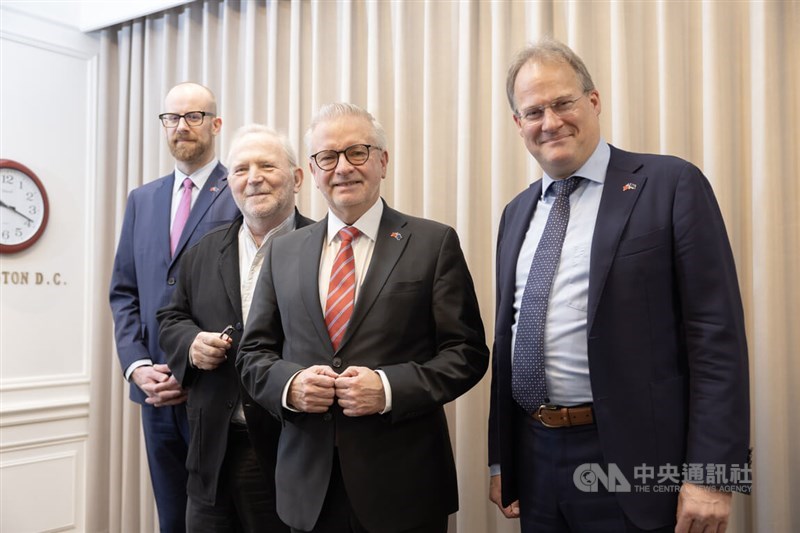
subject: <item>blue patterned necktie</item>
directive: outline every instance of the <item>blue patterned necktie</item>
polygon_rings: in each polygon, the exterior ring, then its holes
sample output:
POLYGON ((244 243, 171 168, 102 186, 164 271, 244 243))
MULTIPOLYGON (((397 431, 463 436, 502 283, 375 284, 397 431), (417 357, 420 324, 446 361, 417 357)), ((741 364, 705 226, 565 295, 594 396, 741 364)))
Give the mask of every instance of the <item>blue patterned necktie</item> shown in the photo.
POLYGON ((569 198, 578 186, 583 178, 574 176, 567 179, 555 181, 551 185, 556 195, 543 232, 532 261, 522 299, 517 327, 512 368, 512 396, 526 412, 533 413, 543 404, 549 403, 545 377, 544 356, 544 334, 548 303, 555 272, 559 263, 563 244, 570 214, 570 205, 569 198))

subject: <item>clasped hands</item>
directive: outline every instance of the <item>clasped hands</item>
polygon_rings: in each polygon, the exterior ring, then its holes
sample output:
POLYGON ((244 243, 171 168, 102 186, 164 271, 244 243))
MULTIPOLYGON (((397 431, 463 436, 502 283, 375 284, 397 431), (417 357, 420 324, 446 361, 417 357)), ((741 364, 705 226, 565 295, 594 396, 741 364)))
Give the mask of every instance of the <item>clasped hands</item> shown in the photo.
POLYGON ((131 375, 131 379, 147 396, 145 403, 158 407, 177 405, 186 401, 188 394, 172 374, 167 364, 156 364, 137 367, 131 375))
MULTIPOLYGON (((131 375, 131 379, 141 390, 147 394, 146 403, 158 407, 181 404, 186 401, 188 394, 172 374, 168 365, 164 364, 157 364, 137 367, 131 375)), ((193 367, 205 370, 214 370, 227 359, 226 351, 230 348, 232 340, 229 336, 211 332, 199 332, 189 348, 189 361, 193 367)))
POLYGON ((344 415, 353 417, 370 415, 382 412, 386 404, 383 382, 377 372, 366 367, 350 366, 339 375, 330 366, 316 365, 303 370, 296 375, 289 386, 287 402, 290 406, 302 412, 315 413, 325 413, 336 400, 343 411, 344 415))

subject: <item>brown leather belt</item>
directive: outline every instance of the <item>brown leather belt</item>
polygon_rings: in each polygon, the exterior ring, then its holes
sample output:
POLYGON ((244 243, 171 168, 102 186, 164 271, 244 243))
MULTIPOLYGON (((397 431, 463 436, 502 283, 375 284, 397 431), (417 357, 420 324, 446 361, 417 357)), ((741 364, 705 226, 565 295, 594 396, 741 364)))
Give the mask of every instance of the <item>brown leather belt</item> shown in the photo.
POLYGON ((591 405, 587 405, 572 407, 566 407, 547 405, 541 405, 536 412, 531 414, 532 418, 541 423, 546 427, 551 428, 559 428, 586 425, 594 422, 593 411, 591 405))

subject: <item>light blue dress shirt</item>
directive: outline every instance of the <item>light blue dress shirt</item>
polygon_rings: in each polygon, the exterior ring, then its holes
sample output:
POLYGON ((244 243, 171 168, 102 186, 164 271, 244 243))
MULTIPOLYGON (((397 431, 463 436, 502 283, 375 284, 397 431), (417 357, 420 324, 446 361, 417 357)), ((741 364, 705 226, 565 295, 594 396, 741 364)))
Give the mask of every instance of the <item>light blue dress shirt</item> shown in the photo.
MULTIPOLYGON (((557 405, 575 405, 592 402, 587 350, 587 311, 591 248, 595 225, 610 155, 610 148, 602 138, 592 155, 573 175, 585 178, 570 197, 570 217, 563 245, 561 259, 554 276, 545 326, 544 343, 546 380, 550 402, 557 405)), ((530 266, 555 198, 550 186, 554 180, 545 173, 542 184, 542 195, 539 199, 519 254, 516 271, 516 285, 512 331, 512 348, 516 342, 516 325, 530 266)))

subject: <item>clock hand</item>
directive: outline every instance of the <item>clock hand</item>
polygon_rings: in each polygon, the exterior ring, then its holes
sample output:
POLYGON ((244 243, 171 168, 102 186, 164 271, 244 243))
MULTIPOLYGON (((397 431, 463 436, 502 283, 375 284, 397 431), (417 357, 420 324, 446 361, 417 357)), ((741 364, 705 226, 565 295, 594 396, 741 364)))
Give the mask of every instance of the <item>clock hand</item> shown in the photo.
POLYGON ((30 218, 20 212, 14 207, 7 204, 1 200, 0 201, 0 206, 4 207, 14 212, 28 221, 32 223, 34 223, 34 221, 30 218))

